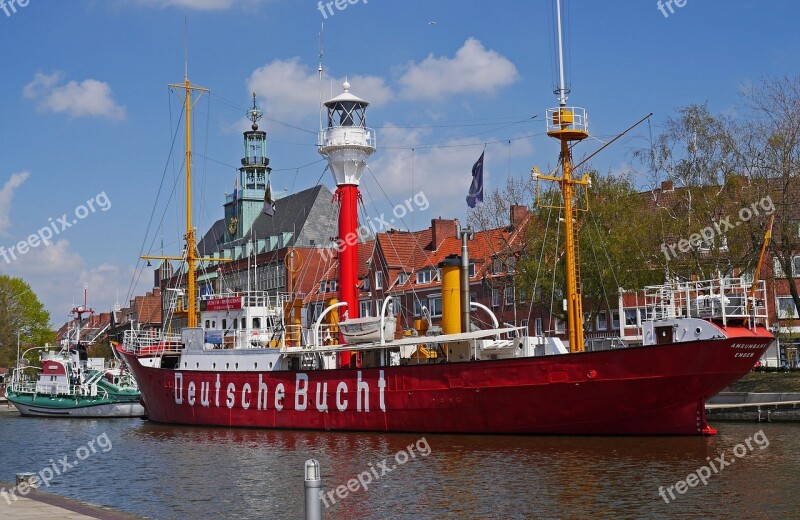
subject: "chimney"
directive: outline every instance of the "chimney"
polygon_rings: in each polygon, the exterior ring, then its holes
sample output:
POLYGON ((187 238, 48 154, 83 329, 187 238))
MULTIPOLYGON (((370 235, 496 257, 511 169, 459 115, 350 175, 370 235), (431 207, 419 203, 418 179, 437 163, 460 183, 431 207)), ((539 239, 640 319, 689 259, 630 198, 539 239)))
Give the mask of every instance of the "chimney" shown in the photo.
POLYGON ((510 210, 510 226, 514 229, 519 229, 524 221, 528 214, 528 210, 527 206, 521 205, 511 205, 510 210))
POLYGON ((674 191, 674 185, 672 181, 666 180, 668 181, 662 181, 661 186, 661 191, 664 192, 669 192, 674 191))
POLYGON ((432 219, 431 224, 432 237, 431 238, 431 245, 433 250, 437 250, 443 241, 447 238, 455 238, 456 234, 456 227, 455 220, 451 220, 438 218, 436 219, 432 219))

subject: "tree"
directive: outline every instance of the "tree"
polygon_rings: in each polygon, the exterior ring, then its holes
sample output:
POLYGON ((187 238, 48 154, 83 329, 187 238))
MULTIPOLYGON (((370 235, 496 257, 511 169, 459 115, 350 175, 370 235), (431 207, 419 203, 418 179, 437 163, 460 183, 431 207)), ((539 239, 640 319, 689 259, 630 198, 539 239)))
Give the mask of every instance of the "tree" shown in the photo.
MULTIPOLYGON (((578 206, 586 208, 585 196, 589 197, 588 211, 579 212, 579 252, 582 295, 587 304, 586 310, 595 312, 616 306, 619 288, 638 289, 663 279, 663 272, 652 268, 657 249, 651 232, 651 218, 629 177, 591 172, 592 184, 587 194, 579 197, 578 206)), ((551 309, 552 314, 562 319, 567 317, 560 302, 566 297, 565 290, 566 281, 562 211, 547 206, 561 207, 561 193, 551 191, 542 194, 543 205, 533 209, 535 217, 528 231, 528 253, 518 263, 517 286, 534 287, 534 302, 551 309)))
POLYGON ((523 205, 529 207, 536 199, 535 185, 530 178, 524 179, 508 178, 504 187, 491 191, 485 201, 474 208, 469 209, 467 215, 467 224, 477 231, 482 231, 509 226, 510 209, 512 205, 523 205))
POLYGON ((16 360, 17 348, 17 332, 21 331, 20 340, 22 347, 41 346, 54 340, 55 335, 50 326, 50 316, 28 284, 19 278, 15 278, 5 275, 0 275, 0 366, 13 366, 16 360))
POLYGON ((770 209, 768 204, 760 204, 765 195, 765 185, 753 181, 749 155, 742 146, 743 137, 749 128, 749 122, 739 122, 725 116, 711 114, 707 105, 690 105, 679 109, 677 117, 670 117, 651 149, 633 153, 651 173, 654 186, 651 197, 655 220, 651 232, 660 238, 663 254, 655 259, 665 272, 684 277, 699 276, 706 279, 716 276, 718 271, 729 276, 752 269, 756 264, 770 209), (657 187, 662 180, 667 182, 668 189, 664 190, 657 187))
POLYGON ((758 83, 743 90, 742 95, 750 112, 748 123, 743 129, 740 148, 751 175, 759 184, 767 187, 776 209, 776 219, 771 246, 771 251, 788 281, 789 290, 796 307, 800 310, 800 296, 797 281, 800 270, 800 261, 795 260, 800 253, 800 165, 800 76, 786 77, 780 78, 764 78, 758 83))

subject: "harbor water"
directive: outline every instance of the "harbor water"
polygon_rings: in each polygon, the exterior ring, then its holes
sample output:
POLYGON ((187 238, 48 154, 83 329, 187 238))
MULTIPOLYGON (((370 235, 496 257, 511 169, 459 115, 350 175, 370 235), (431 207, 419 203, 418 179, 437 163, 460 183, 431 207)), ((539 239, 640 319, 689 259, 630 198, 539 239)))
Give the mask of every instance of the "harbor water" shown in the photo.
POLYGON ((316 458, 321 464, 325 501, 322 508, 325 519, 441 519, 616 518, 800 518, 800 424, 717 423, 720 433, 712 437, 608 437, 470 436, 279 431, 181 427, 153 424, 138 419, 88 420, 24 418, 14 414, 0 414, 0 481, 13 482, 16 472, 35 472, 50 480, 43 490, 155 519, 202 518, 303 518, 303 470, 306 459, 316 458))

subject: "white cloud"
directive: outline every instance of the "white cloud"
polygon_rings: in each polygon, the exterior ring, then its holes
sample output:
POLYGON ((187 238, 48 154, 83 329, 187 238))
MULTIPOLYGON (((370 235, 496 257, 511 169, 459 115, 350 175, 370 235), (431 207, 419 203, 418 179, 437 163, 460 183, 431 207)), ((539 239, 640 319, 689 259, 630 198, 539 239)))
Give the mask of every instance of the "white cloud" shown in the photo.
MULTIPOLYGON (((395 204, 420 191, 424 192, 436 214, 415 215, 413 228, 419 229, 432 217, 463 214, 466 209, 466 197, 471 180, 471 168, 480 155, 482 143, 472 139, 463 139, 447 144, 472 145, 443 148, 421 148, 414 151, 407 149, 386 149, 370 166, 376 180, 369 173, 365 174, 368 184, 369 192, 374 196, 385 191, 395 204), (382 190, 371 189, 369 183, 380 182, 382 190), (413 172, 413 187, 410 181, 413 172)), ((419 144, 422 139, 430 135, 429 131, 403 129, 387 127, 382 130, 381 138, 388 146, 406 148, 419 144)), ((410 217, 405 217, 405 225, 411 226, 410 217)), ((485 171, 485 176, 491 175, 488 166, 485 171)), ((405 227, 403 222, 397 222, 398 226, 405 227)))
MULTIPOLYGON (((278 118, 290 118, 295 121, 318 113, 319 107, 320 84, 317 70, 303 64, 296 57, 288 60, 277 59, 255 70, 247 80, 248 90, 257 92, 258 96, 266 99, 262 107, 266 114, 278 118)), ((373 105, 379 105, 389 100, 393 96, 382 77, 354 75, 347 78, 351 85, 352 93, 368 101, 373 105)), ((332 89, 334 97, 340 93, 345 77, 335 79, 327 78, 322 85, 323 99, 329 99, 332 89)))
MULTIPOLYGON (((128 293, 130 282, 133 278, 134 268, 130 266, 121 267, 106 263, 94 266, 89 266, 79 253, 72 251, 68 240, 60 240, 48 246, 41 246, 31 249, 25 254, 7 264, 0 256, 0 267, 11 276, 19 276, 29 283, 40 301, 51 314, 52 325, 58 327, 66 321, 72 305, 82 300, 82 293, 84 285, 88 286, 89 305, 98 312, 107 312, 112 309, 118 296, 120 305, 124 307, 129 303, 125 300, 128 293)), ((148 284, 152 284, 149 270, 145 272, 140 278, 134 293, 140 295, 151 289, 148 284)))
POLYGON ((29 172, 21 172, 13 173, 0 190, 0 236, 8 236, 8 230, 11 225, 10 214, 12 200, 15 191, 29 176, 29 172))
POLYGON ((61 85, 65 75, 61 72, 55 72, 49 75, 37 71, 31 82, 23 88, 23 97, 35 101, 39 110, 57 113, 65 113, 73 117, 102 117, 119 120, 124 119, 126 115, 125 107, 117 104, 113 98, 111 88, 107 83, 92 79, 87 79, 80 82, 70 81, 61 85))
POLYGON ((474 38, 469 38, 457 52, 453 58, 429 56, 418 64, 409 64, 399 81, 402 86, 402 96, 411 99, 426 99, 437 100, 452 94, 475 93, 493 94, 499 88, 509 85, 518 79, 517 69, 511 61, 495 51, 485 49, 481 42, 474 38))

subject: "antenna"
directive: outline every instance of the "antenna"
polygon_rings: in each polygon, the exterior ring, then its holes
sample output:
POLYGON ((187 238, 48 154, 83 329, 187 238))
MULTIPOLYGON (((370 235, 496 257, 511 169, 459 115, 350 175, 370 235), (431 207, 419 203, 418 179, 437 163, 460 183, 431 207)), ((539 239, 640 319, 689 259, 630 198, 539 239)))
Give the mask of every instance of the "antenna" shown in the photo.
POLYGON ((318 70, 319 84, 319 111, 320 129, 320 133, 323 129, 323 117, 322 113, 323 99, 322 86, 323 76, 324 38, 324 22, 322 22, 319 37, 320 35, 319 60, 318 70))
POLYGON ((189 16, 185 15, 184 26, 184 51, 185 57, 184 55, 185 63, 185 78, 188 78, 188 17, 189 16))
POLYGON ((560 106, 566 106, 567 96, 569 92, 565 85, 564 66, 562 28, 561 5, 561 0, 557 0, 557 22, 559 66, 559 88, 554 91, 558 96, 560 106))

